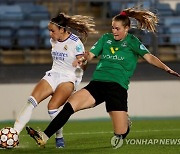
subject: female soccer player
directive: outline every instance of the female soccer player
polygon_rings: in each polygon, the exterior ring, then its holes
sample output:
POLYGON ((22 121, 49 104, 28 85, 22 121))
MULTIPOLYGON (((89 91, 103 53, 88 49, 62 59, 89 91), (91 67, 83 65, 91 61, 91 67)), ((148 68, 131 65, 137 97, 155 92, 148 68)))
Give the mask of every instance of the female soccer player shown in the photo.
MULTIPOLYGON (((76 31, 81 35, 82 39, 86 39, 89 33, 96 33, 93 27, 95 26, 92 17, 84 16, 79 15, 69 16, 63 13, 61 13, 50 20, 48 26, 50 38, 50 42, 52 46, 51 55, 52 55, 53 63, 51 70, 46 72, 45 76, 41 79, 32 92, 25 106, 16 120, 14 126, 18 133, 19 134, 25 126, 28 121, 30 120, 33 109, 41 102, 48 97, 52 96, 48 104, 48 112, 51 119, 52 119, 59 113, 58 108, 64 104, 69 96, 71 95, 74 90, 81 81, 83 73, 83 70, 79 67, 73 67, 72 62, 77 58, 82 58, 84 51, 84 46, 79 37, 71 32, 72 29, 76 31)), ((64 141, 62 131, 62 129, 56 131, 56 147, 64 147, 64 141)))
POLYGON ((80 110, 96 106, 103 102, 105 102, 107 112, 108 112, 112 120, 113 125, 114 135, 111 140, 111 144, 115 149, 119 148, 122 144, 124 138, 128 135, 129 131, 129 127, 127 111, 127 92, 130 79, 134 72, 139 57, 143 57, 147 62, 175 76, 180 77, 180 75, 176 72, 171 69, 163 63, 156 57, 152 55, 144 45, 134 35, 127 33, 130 28, 130 21, 129 17, 135 18, 139 23, 139 29, 147 29, 148 31, 155 32, 156 30, 156 25, 158 21, 156 15, 149 11, 145 10, 137 10, 134 8, 130 8, 124 10, 119 14, 115 16, 112 20, 112 33, 108 33, 103 35, 94 45, 91 49, 89 53, 87 53, 82 57, 75 61, 73 64, 75 66, 82 64, 93 59, 93 57, 101 55, 100 60, 93 75, 92 79, 88 85, 79 91, 78 91, 71 96, 63 108, 60 112, 43 132, 39 132, 27 126, 27 130, 31 137, 34 137, 36 141, 39 145, 45 145, 48 139, 60 128, 66 123, 72 114, 80 110))

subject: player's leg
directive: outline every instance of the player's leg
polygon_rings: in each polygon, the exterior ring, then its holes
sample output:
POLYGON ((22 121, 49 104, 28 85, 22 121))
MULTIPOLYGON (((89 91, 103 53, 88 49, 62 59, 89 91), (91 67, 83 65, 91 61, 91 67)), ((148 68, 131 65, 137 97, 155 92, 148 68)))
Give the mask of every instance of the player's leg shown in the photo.
POLYGON ((15 122, 14 127, 17 130, 18 134, 19 134, 25 126, 28 121, 30 120, 32 113, 33 110, 39 103, 50 95, 51 95, 53 91, 51 87, 47 81, 45 80, 40 80, 40 81, 35 87, 31 95, 28 99, 27 103, 25 105, 22 109, 17 118, 15 122))
POLYGON ((34 138, 39 145, 44 146, 49 138, 58 130, 63 127, 63 126, 68 120, 73 113, 83 109, 93 107, 95 104, 95 100, 92 96, 86 89, 82 89, 74 94, 69 98, 67 103, 65 104, 63 108, 59 113, 51 122, 45 130, 46 131, 42 132, 38 133, 38 132, 29 127, 27 127, 28 134, 30 134, 30 136, 34 138), (38 135, 35 134, 39 133, 38 134, 38 135), (40 137, 38 136, 39 134, 40 136, 40 137), (35 132, 37 133, 34 133, 35 132), (37 137, 34 137, 35 136, 37 137))
POLYGON ((128 124, 130 124, 128 120, 128 115, 126 111, 113 111, 109 112, 109 113, 112 120, 114 132, 114 137, 112 137, 111 142, 112 145, 114 149, 116 149, 122 146, 123 142, 123 138, 124 140, 128 134, 130 130, 130 125, 128 124))
MULTIPOLYGON (((72 93, 74 89, 74 84, 70 82, 63 82, 65 83, 61 83, 56 89, 53 95, 48 104, 48 112, 51 119, 52 120, 54 119, 59 112, 58 108, 63 105, 70 96, 72 93)), ((59 129, 56 133, 56 147, 58 148, 62 148, 66 145, 64 143, 63 132, 63 128, 59 129)))
POLYGON ((48 137, 51 137, 54 133, 55 132, 65 124, 73 113, 83 109, 89 108, 94 106, 95 101, 93 97, 91 95, 86 89, 83 89, 75 93, 71 96, 70 97, 67 102, 64 106, 62 110, 60 112, 53 120, 49 125, 44 132, 45 132, 48 137))
POLYGON ((128 117, 127 112, 123 111, 111 111, 110 113, 109 111, 110 118, 111 116, 114 132, 116 134, 123 134, 127 132, 128 124, 128 117))
POLYGON ((113 148, 118 148, 122 145, 123 141, 124 137, 125 138, 129 131, 128 117, 127 110, 127 99, 128 93, 127 95, 127 90, 117 83, 111 83, 109 87, 109 90, 105 93, 107 93, 106 100, 106 109, 110 116, 111 117, 114 131, 114 136, 111 141, 113 148))

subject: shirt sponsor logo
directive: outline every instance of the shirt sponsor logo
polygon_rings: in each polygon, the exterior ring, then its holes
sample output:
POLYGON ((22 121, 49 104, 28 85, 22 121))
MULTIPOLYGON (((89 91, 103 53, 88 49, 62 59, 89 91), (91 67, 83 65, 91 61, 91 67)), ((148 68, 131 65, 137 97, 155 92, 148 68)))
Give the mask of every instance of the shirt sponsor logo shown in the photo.
POLYGON ((102 58, 105 59, 110 59, 122 61, 126 58, 123 57, 118 57, 117 55, 111 56, 113 55, 103 55, 102 58))
POLYGON ((116 48, 111 47, 110 50, 113 55, 116 51, 118 51, 118 50, 117 46, 116 48))
POLYGON ((68 57, 68 54, 66 53, 56 51, 52 51, 51 55, 52 53, 52 58, 55 60, 63 60, 64 62, 65 57, 68 57))

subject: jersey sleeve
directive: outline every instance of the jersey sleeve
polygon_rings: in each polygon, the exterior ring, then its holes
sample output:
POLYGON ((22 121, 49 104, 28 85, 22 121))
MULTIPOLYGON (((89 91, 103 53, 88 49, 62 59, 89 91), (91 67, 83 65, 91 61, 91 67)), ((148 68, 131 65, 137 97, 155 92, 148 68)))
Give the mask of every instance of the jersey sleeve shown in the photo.
POLYGON ((52 47, 55 45, 55 41, 51 38, 50 39, 50 43, 52 47))
POLYGON ((101 53, 103 48, 104 40, 105 35, 103 35, 92 47, 90 50, 90 52, 92 52, 97 58, 101 53))
POLYGON ((132 49, 134 52, 142 57, 146 54, 149 53, 150 53, 148 49, 143 45, 145 44, 142 44, 142 43, 138 38, 134 37, 133 36, 131 44, 132 48, 132 49))
POLYGON ((76 44, 75 49, 75 54, 76 56, 84 54, 85 50, 83 43, 79 40, 76 44))

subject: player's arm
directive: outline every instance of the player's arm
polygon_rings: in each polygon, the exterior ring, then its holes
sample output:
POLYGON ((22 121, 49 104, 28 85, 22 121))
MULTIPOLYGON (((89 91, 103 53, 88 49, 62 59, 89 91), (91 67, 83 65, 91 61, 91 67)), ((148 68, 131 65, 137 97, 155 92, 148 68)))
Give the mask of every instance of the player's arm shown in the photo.
POLYGON ((164 70, 169 73, 178 77, 180 77, 180 74, 174 71, 166 65, 155 56, 149 53, 146 54, 142 57, 149 63, 155 66, 164 70))
POLYGON ((90 62, 95 56, 92 52, 88 51, 86 51, 84 55, 84 59, 88 61, 86 62, 90 62))
POLYGON ((91 52, 87 51, 82 55, 80 55, 76 57, 77 59, 73 62, 73 66, 76 67, 77 65, 81 66, 82 69, 85 70, 89 61, 90 61, 96 56, 91 52))
POLYGON ((104 41, 104 37, 108 34, 101 36, 101 38, 91 47, 90 51, 86 51, 83 56, 83 58, 82 56, 79 60, 78 58, 79 63, 83 65, 91 61, 94 57, 98 57, 101 53, 103 49, 104 41))
POLYGON ((75 60, 72 65, 75 67, 77 66, 80 66, 85 71, 87 67, 87 64, 88 64, 87 61, 82 62, 80 61, 81 59, 83 59, 84 56, 84 54, 83 55, 78 55, 78 56, 76 56, 76 60, 75 60), (80 59, 80 60, 79 59, 80 59))
POLYGON ((104 40, 103 42, 104 34, 92 47, 90 50, 91 51, 86 51, 81 58, 79 58, 73 62, 73 66, 77 67, 76 66, 78 65, 83 66, 83 65, 87 65, 87 63, 91 61, 95 56, 98 57, 101 53, 103 48, 104 40))

